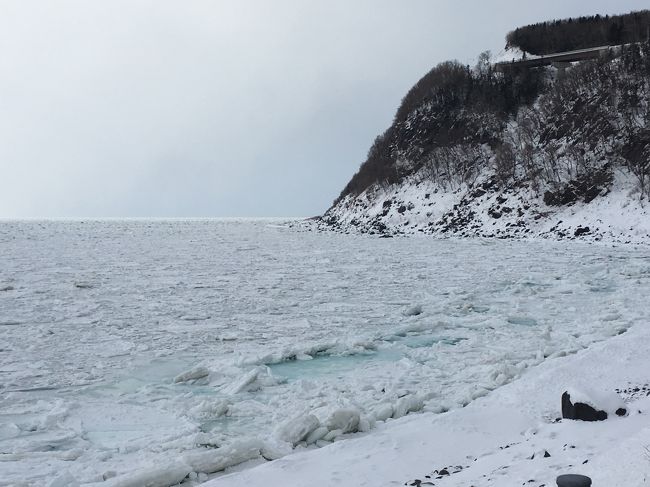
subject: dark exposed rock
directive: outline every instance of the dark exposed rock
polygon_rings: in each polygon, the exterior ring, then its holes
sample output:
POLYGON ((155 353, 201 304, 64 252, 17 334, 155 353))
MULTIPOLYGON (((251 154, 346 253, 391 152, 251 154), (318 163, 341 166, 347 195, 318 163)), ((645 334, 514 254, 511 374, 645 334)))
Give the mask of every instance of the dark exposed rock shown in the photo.
POLYGON ((497 219, 501 218, 502 214, 501 212, 495 209, 490 208, 488 211, 488 214, 493 218, 497 219))
POLYGON ((578 201, 582 201, 588 203, 592 201, 599 195, 607 192, 613 181, 613 175, 609 166, 607 165, 595 171, 581 175, 577 178, 568 182, 563 186, 554 191, 546 191, 544 195, 544 201, 547 206, 559 206, 572 204, 578 201))
POLYGON ((633 387, 631 386, 624 389, 616 389, 615 392, 621 395, 628 400, 638 399, 637 398, 650 396, 650 386, 648 383, 643 385, 635 386, 633 387))
POLYGON ((588 234, 590 233, 590 229, 587 225, 586 227, 579 226, 575 231, 573 235, 577 237, 588 234))
POLYGON ((564 392, 562 396, 562 417, 568 419, 587 421, 601 421, 606 420, 608 416, 606 412, 601 410, 597 410, 591 406, 580 402, 572 403, 568 392, 564 392))

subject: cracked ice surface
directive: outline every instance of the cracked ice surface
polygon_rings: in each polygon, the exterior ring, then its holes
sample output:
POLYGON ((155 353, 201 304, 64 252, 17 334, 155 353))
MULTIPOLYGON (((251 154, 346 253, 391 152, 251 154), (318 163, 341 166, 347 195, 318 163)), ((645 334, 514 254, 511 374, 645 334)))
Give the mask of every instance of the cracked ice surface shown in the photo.
POLYGON ((358 411, 360 429, 371 429, 374 423, 417 410, 440 411, 459 407, 506 383, 548 357, 572 353, 625 330, 641 319, 650 286, 650 249, 541 241, 438 240, 426 238, 381 239, 333 234, 299 233, 267 221, 178 220, 174 221, 0 222, 0 465, 2 485, 41 485, 66 471, 81 483, 99 482, 106 478, 144 478, 159 465, 167 465, 180 479, 189 470, 220 468, 262 454, 268 459, 283 455, 292 448, 279 440, 278 425, 294 418, 309 418, 315 444, 298 443, 297 448, 314 448, 350 435, 327 430, 328 418, 335 411, 358 411), (231 461, 195 460, 208 452, 231 454, 231 461))

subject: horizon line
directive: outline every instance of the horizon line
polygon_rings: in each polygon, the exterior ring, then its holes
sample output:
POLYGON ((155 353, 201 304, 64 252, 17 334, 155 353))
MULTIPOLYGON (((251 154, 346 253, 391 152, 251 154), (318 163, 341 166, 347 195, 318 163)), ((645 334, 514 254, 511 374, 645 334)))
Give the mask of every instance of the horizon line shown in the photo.
POLYGON ((0 217, 0 222, 41 221, 129 221, 180 221, 184 220, 189 221, 197 221, 222 220, 226 221, 247 220, 251 221, 258 220, 297 220, 313 218, 316 216, 64 216, 50 217, 36 216, 34 217, 0 217))

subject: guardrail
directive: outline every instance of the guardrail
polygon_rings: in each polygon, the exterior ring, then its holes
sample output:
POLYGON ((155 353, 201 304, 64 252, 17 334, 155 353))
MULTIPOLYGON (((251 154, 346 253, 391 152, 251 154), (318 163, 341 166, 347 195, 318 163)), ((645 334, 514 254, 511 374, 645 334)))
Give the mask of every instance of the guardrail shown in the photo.
POLYGON ((611 50, 620 49, 621 46, 612 46, 607 45, 592 48, 569 51, 540 56, 525 58, 517 60, 496 63, 495 67, 498 71, 502 71, 510 69, 539 67, 551 65, 555 63, 568 63, 599 58, 611 50))

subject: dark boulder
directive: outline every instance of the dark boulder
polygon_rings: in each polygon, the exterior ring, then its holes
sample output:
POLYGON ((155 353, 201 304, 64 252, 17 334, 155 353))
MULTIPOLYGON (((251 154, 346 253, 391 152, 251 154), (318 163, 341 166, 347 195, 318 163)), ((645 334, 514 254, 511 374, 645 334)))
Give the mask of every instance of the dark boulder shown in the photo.
POLYGON ((578 237, 580 236, 589 234, 591 230, 590 231, 590 227, 587 226, 585 227, 580 226, 575 230, 574 235, 574 236, 578 237))
POLYGON ((561 475, 557 477, 556 482, 558 487, 589 487, 593 484, 590 478, 586 476, 574 474, 567 474, 565 475, 561 475))
POLYGON ((608 418, 607 412, 601 410, 597 410, 590 405, 579 402, 573 403, 568 392, 564 392, 562 396, 562 417, 568 419, 587 421, 602 421, 608 418))
POLYGON ((490 208, 488 211, 489 216, 490 216, 495 219, 497 219, 501 218, 502 214, 499 210, 494 208, 490 208))

